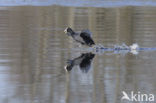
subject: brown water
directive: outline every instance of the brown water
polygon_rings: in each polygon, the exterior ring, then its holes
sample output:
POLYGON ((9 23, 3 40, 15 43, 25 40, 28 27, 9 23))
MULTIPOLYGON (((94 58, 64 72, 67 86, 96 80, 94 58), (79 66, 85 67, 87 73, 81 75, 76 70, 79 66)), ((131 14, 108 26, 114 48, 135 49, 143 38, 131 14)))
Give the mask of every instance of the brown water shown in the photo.
POLYGON ((30 7, 0 7, 0 103, 128 103, 128 100, 121 100, 122 95, 122 91, 126 91, 128 94, 132 91, 150 94, 156 94, 156 65, 155 67, 156 59, 156 52, 149 51, 147 52, 143 51, 136 55, 129 53, 125 55, 120 54, 116 54, 112 52, 97 54, 92 58, 91 67, 88 71, 85 72, 75 65, 70 72, 66 72, 64 68, 68 59, 73 59, 78 57, 83 53, 78 50, 79 48, 77 44, 63 32, 68 25, 78 31, 85 28, 90 29, 93 33, 93 38, 97 44, 101 44, 105 46, 110 47, 116 44, 126 43, 128 45, 133 43, 137 43, 142 47, 156 47, 156 7, 129 7, 107 8, 63 7, 59 6, 43 7, 30 7))

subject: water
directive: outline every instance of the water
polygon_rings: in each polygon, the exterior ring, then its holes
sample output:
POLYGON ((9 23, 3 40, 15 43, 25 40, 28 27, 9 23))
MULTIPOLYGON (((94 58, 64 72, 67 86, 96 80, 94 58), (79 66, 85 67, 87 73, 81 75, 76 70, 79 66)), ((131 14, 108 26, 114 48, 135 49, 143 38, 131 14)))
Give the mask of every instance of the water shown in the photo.
POLYGON ((0 0, 0 6, 23 6, 21 5, 26 6, 30 5, 33 6, 44 6, 59 5, 66 6, 83 7, 112 7, 127 6, 131 5, 132 6, 156 6, 156 4, 155 0, 0 0))
POLYGON ((140 47, 149 48, 156 48, 156 28, 155 30, 156 24, 156 7, 133 7, 129 6, 125 7, 107 8, 81 7, 73 7, 53 6, 41 7, 26 6, 22 7, 0 7, 0 103, 75 103, 125 103, 129 102, 125 100, 121 100, 123 90, 130 94, 131 91, 152 94, 156 94, 156 74, 155 76, 156 69, 155 65, 156 61, 156 51, 141 51, 136 55, 129 52, 127 53, 117 53, 113 51, 107 51, 100 53, 93 54, 91 57, 89 52, 82 50, 88 47, 79 47, 77 43, 73 42, 71 38, 64 34, 64 29, 68 26, 72 27, 74 30, 78 31, 88 27, 93 33, 93 37, 96 43, 106 47, 114 47, 114 45, 120 45, 124 42, 127 46, 137 42, 140 47), (83 55, 83 59, 89 58, 90 63, 87 64, 87 69, 83 68, 79 68, 79 63, 75 64, 69 73, 65 69, 69 62, 67 63, 68 60, 74 60, 83 55))

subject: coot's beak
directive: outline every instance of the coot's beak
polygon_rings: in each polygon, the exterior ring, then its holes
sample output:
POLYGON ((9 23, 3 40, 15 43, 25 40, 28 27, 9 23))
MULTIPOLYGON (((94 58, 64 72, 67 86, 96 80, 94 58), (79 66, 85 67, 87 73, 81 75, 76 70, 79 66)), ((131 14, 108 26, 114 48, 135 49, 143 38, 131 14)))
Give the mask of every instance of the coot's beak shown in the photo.
POLYGON ((71 33, 67 32, 67 27, 64 31, 64 33, 68 35, 69 36, 71 35, 69 34, 71 33))
POLYGON ((67 33, 67 27, 64 31, 64 33, 67 33))

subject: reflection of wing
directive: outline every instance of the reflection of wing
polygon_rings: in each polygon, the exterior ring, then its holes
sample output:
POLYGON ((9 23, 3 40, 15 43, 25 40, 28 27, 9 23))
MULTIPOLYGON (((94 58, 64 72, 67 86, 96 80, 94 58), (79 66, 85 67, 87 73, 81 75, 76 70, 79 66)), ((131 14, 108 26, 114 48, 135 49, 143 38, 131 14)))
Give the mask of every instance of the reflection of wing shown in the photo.
POLYGON ((83 72, 87 73, 91 66, 92 59, 94 58, 95 54, 90 53, 86 53, 84 58, 80 64, 80 68, 83 72))
POLYGON ((122 99, 130 100, 130 99, 127 94, 127 93, 123 91, 122 94, 123 92, 123 97, 120 99, 124 100, 122 99))
POLYGON ((90 37, 92 37, 92 32, 89 31, 91 30, 85 29, 80 32, 83 33, 87 36, 90 37))

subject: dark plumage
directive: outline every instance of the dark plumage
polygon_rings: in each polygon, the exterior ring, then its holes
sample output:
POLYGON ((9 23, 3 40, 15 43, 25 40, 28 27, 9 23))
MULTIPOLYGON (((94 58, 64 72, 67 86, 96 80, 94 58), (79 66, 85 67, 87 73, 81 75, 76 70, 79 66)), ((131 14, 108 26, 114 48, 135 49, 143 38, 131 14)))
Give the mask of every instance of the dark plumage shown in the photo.
POLYGON ((95 44, 91 36, 93 34, 88 30, 83 30, 80 32, 75 32, 69 27, 65 29, 64 32, 69 36, 70 36, 76 41, 82 44, 83 45, 91 46, 95 44))
POLYGON ((72 60, 68 60, 68 62, 66 63, 68 63, 66 67, 64 68, 68 71, 71 71, 73 67, 78 65, 83 72, 87 73, 90 68, 91 63, 95 55, 95 54, 90 53, 86 53, 84 54, 80 54, 82 55, 72 60))
POLYGON ((91 37, 86 35, 85 32, 82 32, 80 35, 80 37, 82 37, 85 43, 89 46, 94 45, 95 44, 91 37))

